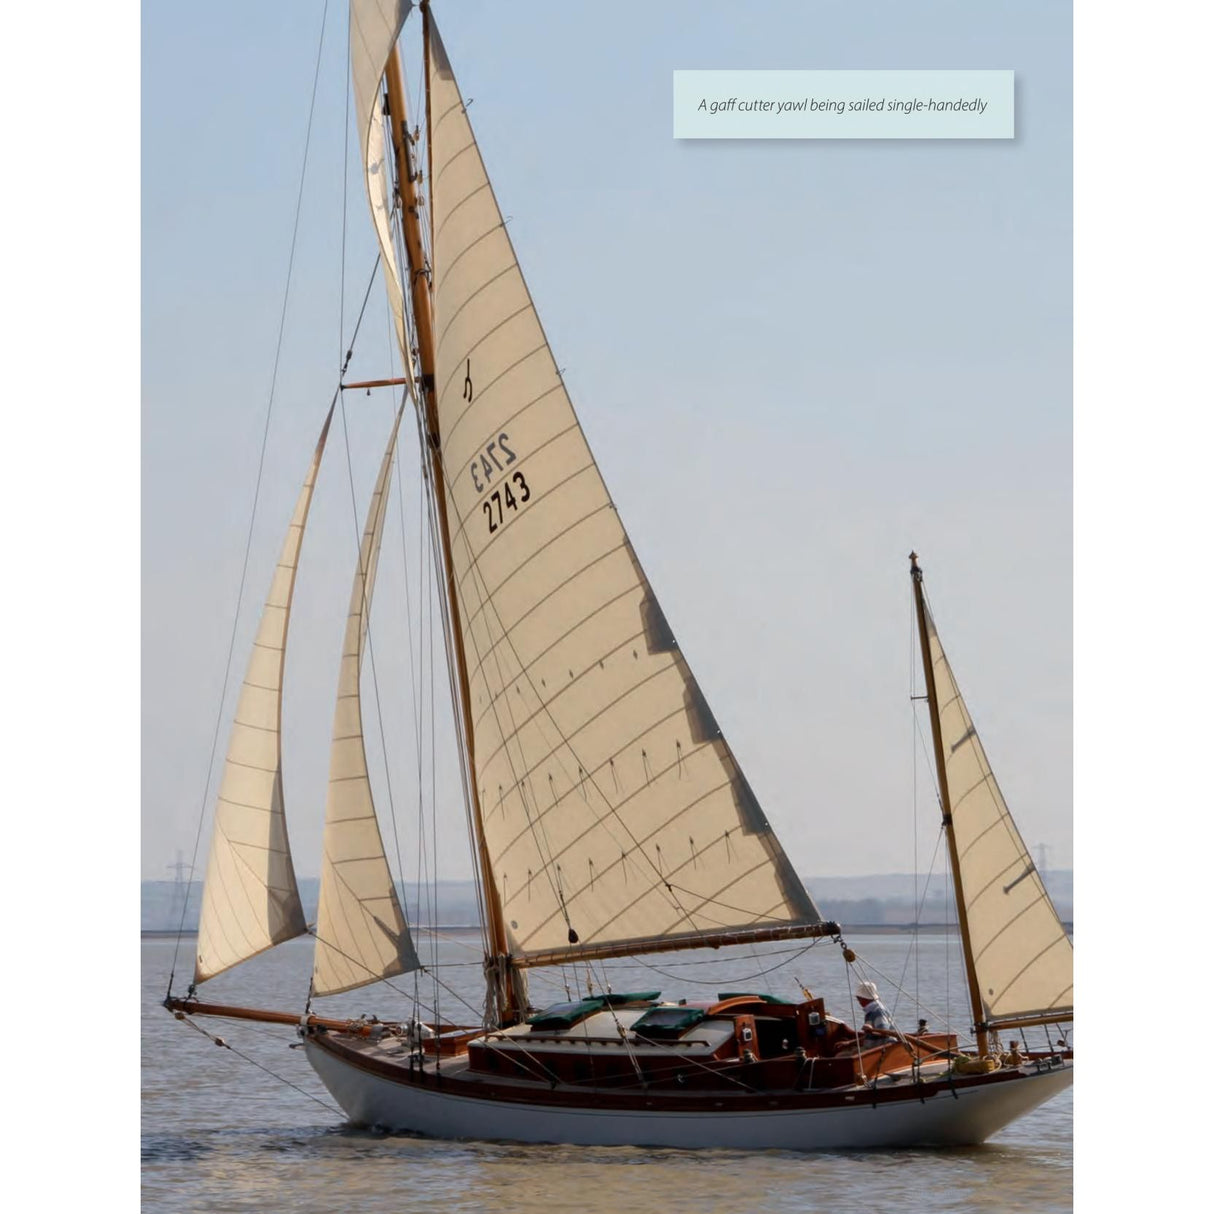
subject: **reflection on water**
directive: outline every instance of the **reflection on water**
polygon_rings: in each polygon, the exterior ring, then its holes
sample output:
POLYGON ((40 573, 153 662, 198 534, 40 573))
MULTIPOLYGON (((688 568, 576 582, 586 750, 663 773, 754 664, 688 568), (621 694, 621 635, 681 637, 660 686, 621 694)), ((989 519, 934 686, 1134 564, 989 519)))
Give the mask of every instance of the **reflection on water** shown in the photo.
MULTIPOLYGON (((693 1151, 450 1142, 350 1129, 309 1067, 288 1028, 212 1020, 204 1026, 243 1054, 220 1048, 159 1008, 173 955, 173 940, 143 941, 143 1208, 147 1211, 406 1211, 614 1211, 870 1211, 1032 1211, 1036 1214, 1071 1210, 1072 1095, 1065 1092, 982 1147, 936 1151, 828 1153, 693 1151)), ((795 973, 842 1014, 847 999, 847 977, 835 951, 817 945, 803 958, 771 946, 725 964, 711 953, 654 966, 633 962, 611 968, 614 989, 662 986, 667 997, 710 997, 719 990, 753 987, 792 996, 795 973), (783 960, 790 964, 749 982, 783 960)), ((923 1014, 941 1028, 949 1017, 964 1022, 964 991, 944 963, 956 939, 923 935, 916 958, 907 937, 864 936, 850 942, 871 967, 914 992, 918 972, 919 1003, 904 995, 894 1013, 904 1023, 923 1014)), ((207 998, 285 1009, 301 1008, 310 964, 308 942, 302 939, 275 950, 207 984, 207 998)), ((415 983, 397 979, 397 990, 358 991, 323 1002, 325 1014, 408 1015, 415 983)), ((444 970, 442 978, 474 1006, 481 1000, 476 938, 444 941, 440 960, 474 963, 444 970)), ((535 1001, 565 997, 560 971, 533 976, 535 1001)), ((464 1018, 471 1013, 447 998, 443 1015, 464 1018)), ((189 940, 177 971, 188 970, 189 940)))

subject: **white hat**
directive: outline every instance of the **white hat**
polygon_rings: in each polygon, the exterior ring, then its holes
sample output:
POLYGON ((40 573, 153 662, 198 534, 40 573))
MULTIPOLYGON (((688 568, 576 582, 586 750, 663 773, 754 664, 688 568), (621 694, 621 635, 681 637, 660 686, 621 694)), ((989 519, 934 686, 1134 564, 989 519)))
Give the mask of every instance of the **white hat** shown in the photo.
POLYGON ((874 983, 868 981, 864 981, 858 984, 856 991, 856 997, 876 1001, 878 997, 877 989, 874 983))

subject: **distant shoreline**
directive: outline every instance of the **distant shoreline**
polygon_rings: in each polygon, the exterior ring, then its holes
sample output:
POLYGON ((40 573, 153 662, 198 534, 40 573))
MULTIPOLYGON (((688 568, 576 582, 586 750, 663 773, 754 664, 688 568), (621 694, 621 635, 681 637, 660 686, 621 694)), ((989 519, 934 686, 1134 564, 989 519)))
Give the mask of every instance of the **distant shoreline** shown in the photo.
MULTIPOLYGON (((943 931, 953 933, 957 932, 957 925, 946 923, 925 923, 917 924, 868 924, 844 925, 843 932, 867 935, 886 935, 909 934, 918 931, 943 931)), ((460 924, 441 924, 433 928, 426 925, 417 926, 413 930, 418 933, 433 931, 457 933, 480 933, 480 925, 460 924)), ((177 929, 141 929, 141 939, 174 938, 179 934, 184 937, 196 937, 197 931, 193 929, 184 930, 179 933, 177 929)), ((1073 935, 1073 923, 1065 920, 1062 924, 1068 935, 1073 935)))

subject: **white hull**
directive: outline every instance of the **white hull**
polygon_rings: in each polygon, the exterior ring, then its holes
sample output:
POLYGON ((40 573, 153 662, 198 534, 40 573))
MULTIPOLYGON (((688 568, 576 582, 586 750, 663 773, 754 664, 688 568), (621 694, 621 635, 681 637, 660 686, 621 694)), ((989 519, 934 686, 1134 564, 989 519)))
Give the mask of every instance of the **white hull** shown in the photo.
POLYGON ((308 1040, 305 1048, 310 1063, 353 1123, 438 1137, 584 1145, 628 1145, 685 1148, 781 1149, 804 1150, 966 1145, 979 1143, 1072 1084, 1073 1064, 1000 1082, 939 1090, 929 1097, 869 1104, 860 1093, 855 1103, 826 1108, 726 1111, 611 1110, 563 1105, 485 1099, 389 1079, 364 1071, 308 1040))

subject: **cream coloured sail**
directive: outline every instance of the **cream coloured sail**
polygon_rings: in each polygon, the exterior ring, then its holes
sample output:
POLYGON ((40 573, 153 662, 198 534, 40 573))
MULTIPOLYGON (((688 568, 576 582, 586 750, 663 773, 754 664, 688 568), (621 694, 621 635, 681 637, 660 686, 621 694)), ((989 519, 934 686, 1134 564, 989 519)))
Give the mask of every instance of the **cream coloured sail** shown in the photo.
POLYGON ((331 995, 418 968, 419 964, 391 876, 374 807, 365 754, 360 697, 362 658, 386 512, 388 485, 403 408, 401 404, 374 489, 361 544, 344 638, 331 750, 313 977, 313 994, 331 995))
POLYGON ((283 802, 281 740, 282 681, 289 619, 301 545, 317 476, 333 413, 331 405, 291 519, 259 625, 233 723, 216 809, 198 933, 195 982, 203 981, 272 946, 307 931, 291 859, 283 802))
POLYGON ((585 954, 620 941, 648 945, 723 930, 820 923, 820 916, 789 863, 719 729, 650 588, 591 455, 525 285, 440 39, 432 27, 428 58, 433 281, 437 400, 459 618, 467 661, 472 730, 469 746, 488 852, 516 960, 553 959, 552 949, 585 954))
POLYGON ((1002 796, 942 646, 929 609, 924 602, 929 654, 934 674, 943 754, 959 863, 958 883, 966 910, 977 981, 988 1022, 1051 1011, 1069 1014, 1072 1008, 1073 950, 1069 939, 1002 796))
POLYGON ((412 364, 406 332, 406 316, 400 279, 391 237, 392 179, 385 144, 380 105, 380 86, 388 60, 412 5, 411 0, 352 0, 350 7, 350 37, 351 75, 355 101, 357 129, 364 168, 364 179, 376 234, 380 245, 385 284, 407 379, 412 390, 412 364))

